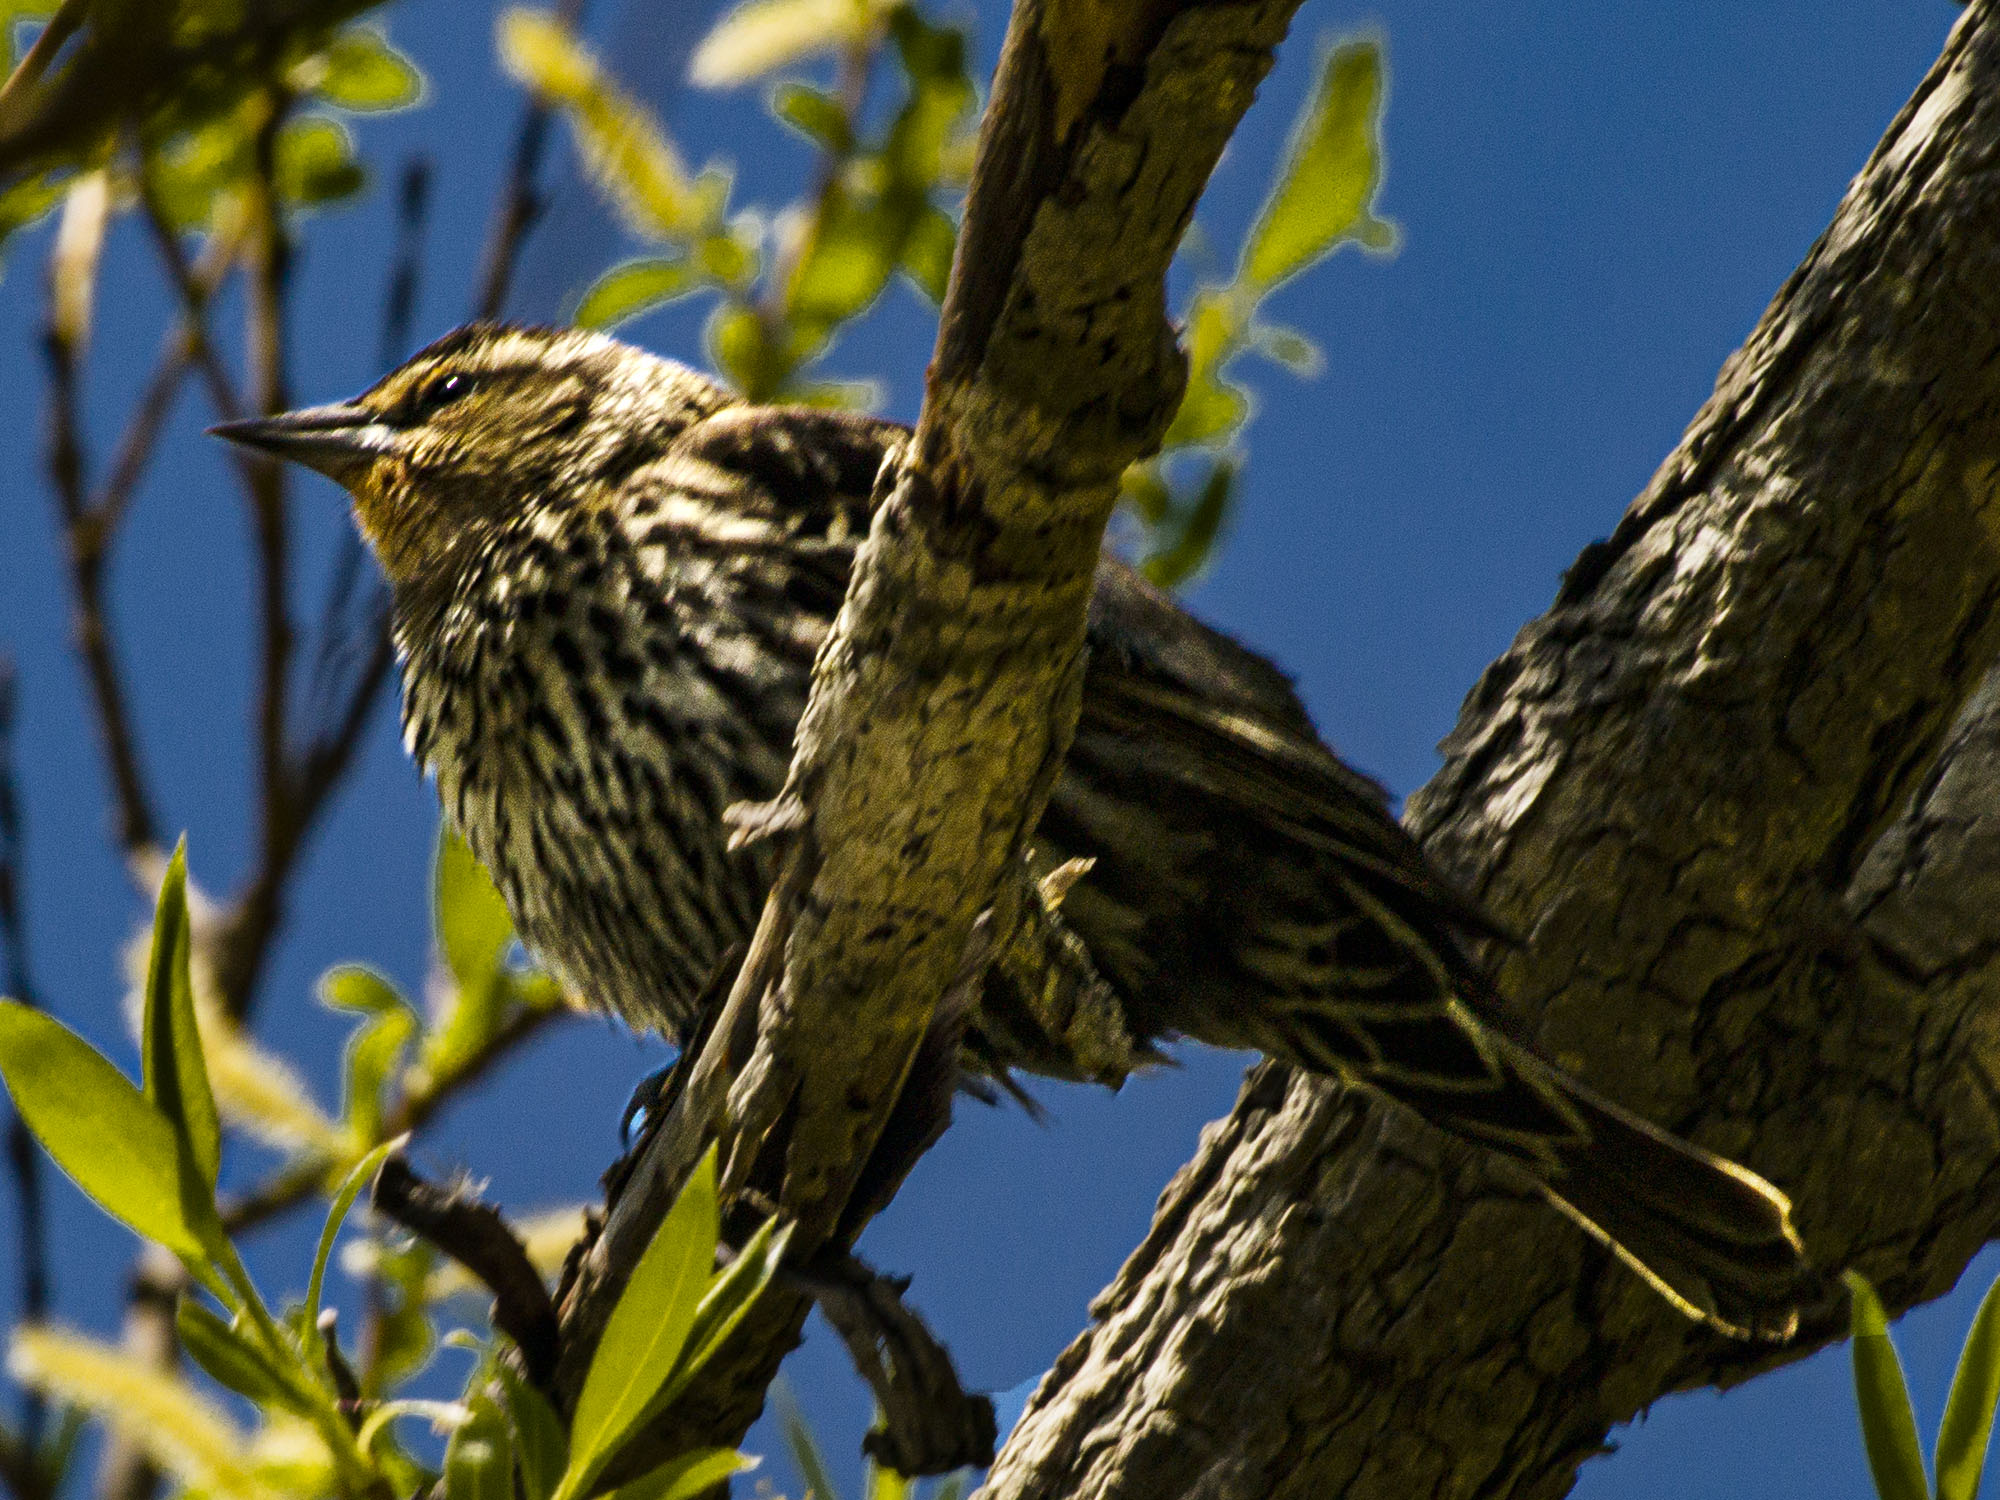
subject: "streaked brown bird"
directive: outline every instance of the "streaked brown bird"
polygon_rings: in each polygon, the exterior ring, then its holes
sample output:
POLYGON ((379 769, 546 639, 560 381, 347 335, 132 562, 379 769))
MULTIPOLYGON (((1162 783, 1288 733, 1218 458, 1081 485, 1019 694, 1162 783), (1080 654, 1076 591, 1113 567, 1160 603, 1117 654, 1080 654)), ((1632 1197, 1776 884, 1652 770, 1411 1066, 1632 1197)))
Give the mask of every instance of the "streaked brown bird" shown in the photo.
MULTIPOLYGON (((879 469, 908 434, 890 421, 815 409, 756 406, 686 368, 593 333, 474 324, 442 338, 353 401, 221 426, 221 436, 307 464, 343 484, 393 590, 407 746, 435 778, 443 808, 493 875, 526 942, 575 992, 635 1025, 685 1040, 711 969, 755 925, 772 873, 762 855, 728 851, 724 808, 774 796, 783 782, 815 652, 840 605, 879 469)), ((1177 1037, 1258 1050, 1306 1069, 1373 1086, 1433 1123, 1522 1164, 1556 1206, 1609 1246, 1681 1310, 1735 1334, 1786 1335, 1805 1270, 1785 1195, 1748 1170, 1685 1143, 1595 1095, 1513 1037, 1493 981, 1460 944, 1492 924, 1430 864, 1388 811, 1383 792, 1324 747, 1285 676, 1107 558, 1097 575, 1080 724, 1037 838, 1041 851, 1095 861, 1061 906, 1140 1042, 1177 1037)), ((967 1037, 967 1066, 1074 1076, 1083 1071, 992 988, 967 1037)))

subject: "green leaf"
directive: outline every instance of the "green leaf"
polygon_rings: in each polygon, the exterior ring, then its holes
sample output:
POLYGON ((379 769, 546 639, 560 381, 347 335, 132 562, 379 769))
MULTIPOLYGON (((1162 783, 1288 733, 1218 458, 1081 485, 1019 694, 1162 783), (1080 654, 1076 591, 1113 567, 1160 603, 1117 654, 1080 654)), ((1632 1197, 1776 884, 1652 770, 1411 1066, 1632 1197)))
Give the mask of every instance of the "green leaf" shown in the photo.
POLYGON ((311 1403, 301 1396, 268 1354, 188 1293, 181 1294, 176 1310, 176 1323, 181 1345, 197 1365, 220 1385, 261 1405, 310 1415, 311 1403))
POLYGON ((1996 1281, 1982 1300, 1962 1350, 1939 1431, 1935 1456, 1937 1500, 1976 1500, 2000 1394, 2000 1281, 1996 1281))
POLYGON ((168 864, 158 897, 149 958, 142 1029, 144 1094, 172 1126, 193 1177, 186 1190, 206 1199, 211 1212, 220 1159, 220 1126, 196 1020, 190 970, 191 942, 186 892, 185 841, 181 842, 168 864))
POLYGON ((448 1441, 444 1462, 444 1492, 448 1500, 513 1500, 511 1435, 503 1413, 491 1397, 482 1393, 467 1398, 472 1418, 456 1428, 448 1441))
POLYGON ((339 965, 327 971, 318 982, 318 998, 329 1008, 365 1015, 379 1015, 396 1011, 409 1011, 408 1003, 401 994, 386 978, 361 965, 339 965))
POLYGON ((341 108, 358 112, 394 111, 420 103, 424 92, 424 76, 408 57, 390 45, 378 30, 357 25, 338 34, 321 55, 324 68, 315 88, 322 100, 341 108))
POLYGON ((838 184, 825 198, 816 230, 799 261, 787 290, 787 310, 797 323, 825 334, 868 308, 888 282, 913 215, 900 216, 894 207, 852 193, 838 184))
POLYGON ((694 268, 684 259, 643 258, 628 261, 605 272, 588 288, 572 320, 580 327, 608 329, 700 288, 701 282, 694 268))
POLYGON ((1869 1283, 1858 1272, 1848 1271, 1844 1277, 1851 1295, 1853 1369, 1859 1417, 1870 1467, 1881 1500, 1928 1500, 1929 1492, 1915 1420, 1900 1362, 1888 1332, 1885 1310, 1869 1283))
POLYGON ((794 1464, 809 1493, 821 1500, 837 1500, 838 1490, 833 1482, 823 1453, 788 1384, 780 1382, 772 1386, 772 1399, 776 1406, 783 1435, 794 1464))
POLYGON ((635 1268, 609 1318, 591 1362, 571 1423, 571 1461, 557 1492, 558 1500, 573 1500, 586 1489, 674 1372, 698 1313, 713 1266, 719 1231, 714 1147, 705 1154, 635 1268))
POLYGON ((789 82, 776 85, 771 98, 771 110, 775 117, 796 130, 831 154, 844 157, 854 149, 853 133, 844 108, 830 93, 801 83, 789 82))
POLYGON ((354 154, 351 137, 344 125, 324 116, 308 116, 288 121, 281 129, 276 145, 275 176, 280 195, 286 202, 312 206, 335 202, 357 194, 365 184, 365 174, 354 154))
POLYGON ((513 1419, 513 1430, 525 1500, 550 1500, 568 1462, 568 1440, 559 1416, 546 1398, 509 1364, 500 1362, 497 1369, 513 1419))
POLYGON ((941 305, 947 288, 956 245, 957 228, 949 216, 934 205, 927 204, 911 227, 902 249, 902 268, 933 304, 941 305))
POLYGON ((387 1107, 385 1095, 409 1044, 421 1026, 416 1015, 404 1008, 380 1014, 355 1029, 347 1044, 344 1061, 345 1082, 343 1108, 349 1138, 359 1146, 367 1146, 381 1138, 387 1107))
POLYGON ((757 1461, 731 1449, 707 1448, 686 1453, 617 1488, 612 1494, 612 1500, 692 1500, 739 1473, 755 1467, 757 1461))
POLYGON ((478 990, 490 985, 514 932, 504 902, 487 873, 458 834, 441 824, 434 869, 434 910, 437 945, 450 971, 463 989, 478 990))
POLYGON ((1373 247, 1386 248, 1391 231, 1370 212, 1383 170, 1378 132, 1384 77, 1380 44, 1365 40, 1334 48, 1326 58, 1318 85, 1295 128, 1287 162, 1246 243, 1239 278, 1259 290, 1274 286, 1325 255, 1344 239, 1359 239, 1373 247))
POLYGON ((866 1467, 863 1488, 864 1500, 909 1500, 916 1486, 912 1480, 883 1465, 871 1461, 866 1467))
POLYGON ((1234 498, 1238 466, 1226 459, 1216 460, 1198 496, 1183 514, 1177 515, 1178 531, 1167 544, 1156 549, 1143 560, 1142 569, 1150 580, 1164 589, 1176 587, 1198 572, 1208 561, 1234 498))
POLYGON ((698 44, 689 64, 689 79, 702 88, 721 88, 743 83, 811 57, 840 51, 863 39, 877 22, 880 10, 868 0, 747 0, 725 15, 698 44))
POLYGON ((171 1123, 109 1061, 60 1023, 15 1001, 0 1000, 0 1072, 24 1121, 60 1167, 83 1192, 114 1218, 190 1262, 206 1260, 202 1241, 186 1223, 181 1190, 181 1150, 171 1123))
POLYGON ((304 1306, 304 1326, 312 1331, 312 1339, 318 1340, 318 1319, 322 1301, 324 1277, 341 1224, 357 1199, 388 1157, 406 1145, 409 1138, 406 1134, 381 1144, 366 1154, 349 1172, 335 1195, 324 1223, 309 1277, 304 1306))
POLYGON ((1258 324, 1251 329, 1250 340, 1253 347, 1300 378, 1314 378, 1324 370, 1324 354, 1311 339, 1297 330, 1269 324, 1258 324))
POLYGON ((769 1219, 757 1230, 729 1266, 712 1280, 704 1294, 687 1338, 687 1355, 652 1407, 656 1412, 675 1396, 718 1351, 770 1283, 783 1259, 791 1227, 779 1228, 775 1219, 769 1219))

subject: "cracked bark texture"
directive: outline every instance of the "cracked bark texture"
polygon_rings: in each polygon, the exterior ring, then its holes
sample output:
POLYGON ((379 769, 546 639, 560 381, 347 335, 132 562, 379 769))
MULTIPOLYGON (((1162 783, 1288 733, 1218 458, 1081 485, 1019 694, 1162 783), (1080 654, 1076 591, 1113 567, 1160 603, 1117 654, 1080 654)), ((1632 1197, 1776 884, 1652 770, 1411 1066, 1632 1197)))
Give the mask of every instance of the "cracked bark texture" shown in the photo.
MULTIPOLYGON (((1611 538, 1585 549, 1549 613, 1528 625, 1468 697, 1439 774, 1410 804, 1409 825, 1528 939, 1499 972, 1541 1047, 1617 1100, 1762 1172, 1794 1194, 1807 1248, 1824 1271, 1860 1267, 1897 1310, 1945 1291, 2000 1224, 2000 670, 2000 470, 2000 18, 1983 2, 1970 8, 1812 251, 1720 376, 1715 393, 1611 538)), ((1616 1425, 1675 1389, 1739 1381, 1840 1334, 1844 1303, 1831 1292, 1785 1349, 1733 1345, 1684 1322, 1505 1173, 1387 1106, 1264 1064, 1163 1196, 1151 1233, 1094 1307, 1094 1322, 1048 1374, 982 1492, 990 1500, 1304 1496, 1559 1496, 1616 1425)))

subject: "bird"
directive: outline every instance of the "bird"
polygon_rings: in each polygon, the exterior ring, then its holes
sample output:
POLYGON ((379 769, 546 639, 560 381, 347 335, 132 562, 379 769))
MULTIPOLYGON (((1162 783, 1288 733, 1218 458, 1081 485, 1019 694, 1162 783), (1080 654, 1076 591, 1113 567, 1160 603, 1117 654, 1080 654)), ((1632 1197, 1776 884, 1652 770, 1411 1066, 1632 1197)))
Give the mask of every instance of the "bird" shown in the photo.
MULTIPOLYGON (((444 335, 352 400, 219 425, 219 437, 309 466, 340 483, 390 587, 406 747, 434 780, 444 813, 492 875, 525 944, 582 1002, 684 1044, 718 963, 753 930, 776 870, 768 851, 731 849, 725 810, 774 798, 783 786, 817 651, 836 618, 882 472, 911 435, 894 421, 834 409, 754 404, 695 370, 593 331, 476 322, 444 335)), ((1786 1194, 1747 1168, 1688 1143, 1609 1101, 1534 1051, 1472 946, 1500 926, 1426 858, 1377 785, 1326 747, 1286 675, 1106 554, 1094 579, 1079 722, 1035 838, 1036 856, 1083 871, 1059 906, 1140 1047, 1182 1039, 1255 1052, 1376 1091, 1446 1131, 1518 1164, 1545 1196, 1686 1315, 1739 1338, 1790 1337, 1809 1272, 1786 1194)), ((1077 1077, 1053 1039, 989 993, 970 1018, 963 1067, 1077 1077)))

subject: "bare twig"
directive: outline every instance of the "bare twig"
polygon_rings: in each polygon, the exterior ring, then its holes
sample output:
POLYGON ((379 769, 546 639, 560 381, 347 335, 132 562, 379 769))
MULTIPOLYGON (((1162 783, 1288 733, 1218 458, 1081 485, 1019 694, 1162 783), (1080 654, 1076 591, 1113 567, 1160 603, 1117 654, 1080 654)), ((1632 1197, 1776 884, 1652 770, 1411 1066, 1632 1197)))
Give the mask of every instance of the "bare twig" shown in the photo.
MULTIPOLYGON (((497 318, 503 313, 522 244, 547 206, 536 179, 554 114, 545 102, 533 98, 523 111, 505 191, 493 220, 480 276, 474 316, 483 319, 497 318)), ((556 12, 564 28, 574 30, 581 22, 585 0, 562 0, 556 12)))
POLYGON ((464 1191, 441 1189, 420 1179, 399 1154, 385 1160, 371 1188, 370 1204, 378 1211, 431 1244, 476 1276, 494 1294, 493 1324, 518 1345, 530 1380, 546 1389, 557 1355, 558 1322, 548 1292, 524 1247, 496 1209, 464 1191))
MULTIPOLYGON (((39 996, 32 978, 22 901, 24 851, 13 743, 16 679, 12 663, 0 658, 0 949, 4 949, 6 993, 17 1002, 39 1008, 39 996)), ((40 1156, 19 1113, 10 1113, 5 1147, 18 1201, 17 1240, 21 1280, 20 1322, 31 1324, 45 1320, 50 1303, 51 1284, 40 1156)), ((46 1402, 32 1390, 24 1395, 22 1431, 23 1447, 31 1456, 39 1447, 46 1420, 46 1402)))

